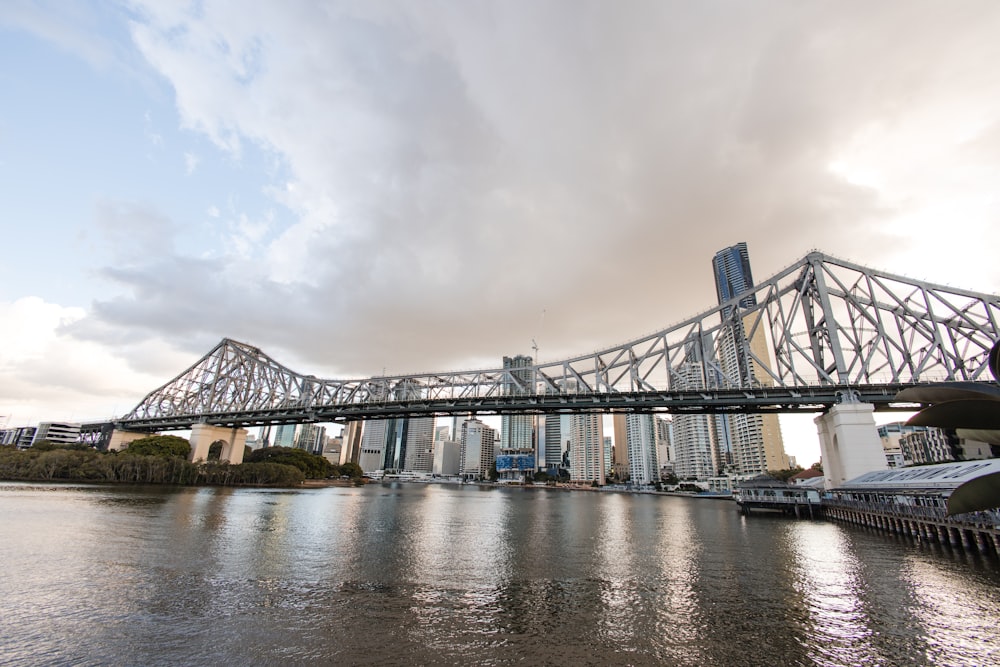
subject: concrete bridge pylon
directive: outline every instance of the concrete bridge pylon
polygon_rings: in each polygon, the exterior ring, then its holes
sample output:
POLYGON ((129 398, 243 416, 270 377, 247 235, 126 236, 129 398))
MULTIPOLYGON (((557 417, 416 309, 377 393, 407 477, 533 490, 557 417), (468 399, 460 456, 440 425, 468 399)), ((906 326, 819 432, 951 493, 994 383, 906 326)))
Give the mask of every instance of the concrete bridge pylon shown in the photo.
POLYGON ((842 485, 847 481, 870 471, 888 469, 882 445, 878 437, 873 405, 848 399, 831 407, 827 412, 815 418, 818 431, 826 489, 834 488, 842 485))
POLYGON ((201 423, 192 425, 190 440, 191 446, 191 462, 202 462, 207 461, 211 445, 216 442, 222 442, 222 450, 220 456, 220 461, 232 464, 240 464, 243 460, 245 446, 248 433, 247 429, 216 426, 201 423))

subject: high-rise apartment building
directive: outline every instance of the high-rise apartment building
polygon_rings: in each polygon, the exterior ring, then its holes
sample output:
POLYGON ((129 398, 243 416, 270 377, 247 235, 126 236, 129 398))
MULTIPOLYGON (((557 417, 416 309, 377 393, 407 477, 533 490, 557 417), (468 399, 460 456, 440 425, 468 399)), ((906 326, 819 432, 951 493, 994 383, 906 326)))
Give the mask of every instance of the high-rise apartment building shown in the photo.
POLYGON ((413 472, 431 473, 433 469, 434 423, 434 417, 421 417, 407 419, 404 469, 413 472))
MULTIPOLYGON (((706 479, 716 475, 715 457, 715 427, 713 416, 702 414, 680 414, 673 417, 674 472, 681 479, 706 479)), ((679 364, 673 368, 674 388, 681 391, 706 389, 707 360, 706 341, 698 335, 693 335, 685 341, 684 354, 679 364)))
POLYGON ((606 466, 604 456, 603 425, 603 414, 574 414, 569 416, 570 425, 569 434, 570 474, 571 480, 579 482, 596 482, 600 485, 604 485, 606 480, 606 466))
POLYGON ((670 420, 656 415, 655 422, 657 437, 657 459, 661 467, 669 461, 673 460, 672 447, 672 435, 671 437, 672 424, 670 420))
POLYGON ((609 469, 613 471, 616 479, 620 482, 624 481, 629 478, 630 473, 626 415, 622 414, 615 414, 612 418, 612 423, 614 439, 614 443, 611 456, 607 463, 609 469))
MULTIPOLYGON (((721 313, 723 320, 717 346, 724 385, 737 387, 766 386, 772 384, 768 369, 772 361, 765 328, 756 321, 756 314, 745 312, 757 305, 755 294, 750 293, 740 298, 735 306, 726 306, 721 313)), ((737 474, 750 475, 789 467, 785 452, 777 415, 733 414, 722 416, 717 420, 716 466, 722 473, 731 466, 737 474)), ((738 297, 754 287, 747 245, 744 241, 717 252, 712 262, 713 272, 720 305, 738 297)))
POLYGON ((656 430, 653 414, 633 413, 626 415, 626 438, 629 457, 629 469, 630 479, 633 484, 651 484, 659 481, 659 468, 656 452, 656 430))
MULTIPOLYGON (((566 439, 563 425, 566 421, 565 416, 557 414, 540 415, 537 422, 537 447, 538 451, 537 460, 539 467, 544 469, 548 473, 554 475, 558 474, 558 470, 563 464, 564 447, 566 439)), ((554 392, 554 389, 549 389, 548 392, 554 392)))
MULTIPOLYGON (((361 441, 361 455, 358 462, 365 472, 380 470, 395 472, 406 470, 417 472, 431 472, 433 463, 432 453, 434 432, 434 417, 399 418, 366 421, 361 441)), ((392 393, 396 400, 408 400, 420 397, 420 385, 411 380, 402 380, 393 388, 392 393)))
POLYGON ((463 423, 461 432, 459 462, 459 474, 468 479, 488 479, 492 470, 495 458, 495 446, 496 438, 494 429, 477 419, 469 418, 463 423))
MULTIPOLYGON (((534 450, 534 432, 535 416, 527 414, 517 414, 515 415, 502 415, 501 420, 501 450, 534 450)), ((518 355, 513 357, 503 357, 503 368, 509 372, 508 380, 504 384, 504 393, 509 396, 534 394, 534 372, 532 366, 532 357, 518 355)))

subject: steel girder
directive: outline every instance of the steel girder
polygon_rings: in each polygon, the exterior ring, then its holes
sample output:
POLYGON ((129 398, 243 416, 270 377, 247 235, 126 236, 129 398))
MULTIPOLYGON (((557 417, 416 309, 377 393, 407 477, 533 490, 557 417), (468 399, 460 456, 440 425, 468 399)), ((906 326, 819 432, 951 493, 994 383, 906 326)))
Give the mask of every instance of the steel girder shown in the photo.
POLYGON ((710 398, 713 392, 745 392, 755 411, 796 404, 786 397, 818 389, 828 402, 837 390, 854 386, 903 387, 930 381, 988 379, 989 351, 1000 334, 1000 297, 936 285, 878 271, 813 252, 800 261, 723 304, 648 336, 591 354, 529 367, 379 377, 351 380, 326 380, 293 372, 254 347, 226 338, 194 365, 144 398, 121 422, 131 427, 206 422, 268 423, 363 418, 393 414, 442 414, 483 410, 497 413, 532 412, 522 387, 533 384, 536 403, 548 406, 562 396, 569 411, 615 409, 623 396, 660 396, 658 410, 670 401, 663 396, 707 392, 703 407, 721 412, 734 405, 710 398), (781 398, 758 400, 774 389, 781 398))

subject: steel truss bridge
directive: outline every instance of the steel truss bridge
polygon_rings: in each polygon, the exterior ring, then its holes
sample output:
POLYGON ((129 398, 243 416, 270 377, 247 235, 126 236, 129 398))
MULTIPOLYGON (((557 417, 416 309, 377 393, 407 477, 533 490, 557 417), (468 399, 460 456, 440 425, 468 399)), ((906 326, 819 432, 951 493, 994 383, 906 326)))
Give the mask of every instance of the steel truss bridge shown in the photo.
POLYGON ((913 410, 919 406, 895 402, 897 392, 910 386, 943 381, 989 381, 988 353, 1000 334, 1000 297, 933 284, 882 272, 815 252, 733 299, 663 330, 614 347, 564 360, 535 365, 528 357, 515 357, 509 367, 470 371, 426 373, 331 381, 292 371, 252 346, 227 339, 174 379, 147 395, 117 426, 131 430, 181 430, 200 423, 235 427, 285 423, 330 422, 427 415, 601 412, 725 413, 816 412, 845 399, 869 402, 881 410, 913 410))

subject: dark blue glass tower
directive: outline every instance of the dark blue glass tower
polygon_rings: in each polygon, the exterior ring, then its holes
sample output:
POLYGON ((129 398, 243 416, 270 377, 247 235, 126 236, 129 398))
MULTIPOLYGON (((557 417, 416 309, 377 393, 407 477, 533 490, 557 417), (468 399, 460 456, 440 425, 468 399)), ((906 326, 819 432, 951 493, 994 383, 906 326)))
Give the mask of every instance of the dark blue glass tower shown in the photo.
MULTIPOLYGON (((741 242, 717 252, 712 262, 719 303, 723 303, 733 298, 741 293, 754 287, 746 242, 741 242)), ((750 295, 739 302, 740 307, 749 308, 756 305, 755 295, 750 295)))

